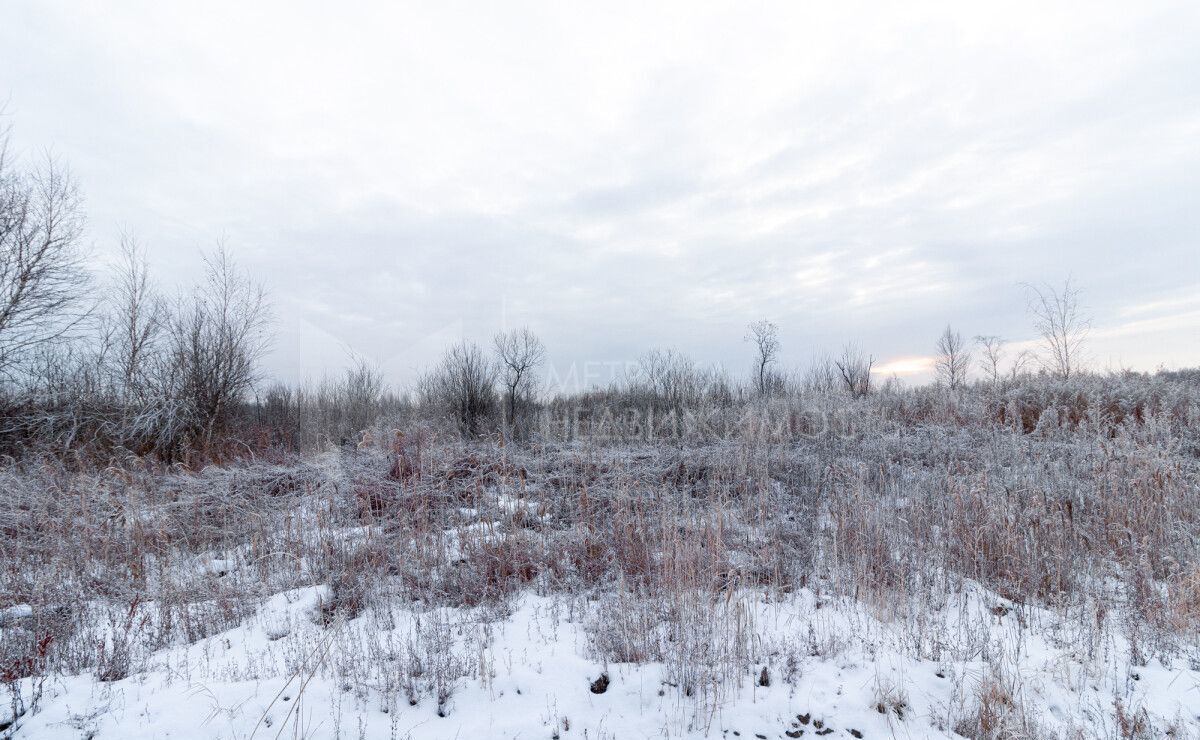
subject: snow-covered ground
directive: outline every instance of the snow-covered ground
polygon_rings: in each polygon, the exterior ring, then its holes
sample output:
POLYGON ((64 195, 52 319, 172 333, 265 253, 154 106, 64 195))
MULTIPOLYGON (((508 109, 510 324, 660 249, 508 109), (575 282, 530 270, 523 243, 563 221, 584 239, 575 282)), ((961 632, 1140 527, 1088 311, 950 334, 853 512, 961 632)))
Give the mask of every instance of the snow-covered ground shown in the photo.
POLYGON ((750 428, 734 439, 691 444, 639 443, 510 446, 493 441, 424 443, 419 453, 331 448, 287 463, 244 463, 192 471, 143 469, 76 472, 48 466, 0 467, 0 533, 0 738, 315 738, 510 739, 957 737, 988 740, 1200 738, 1200 449, 1191 410, 1107 430, 1099 423, 1064 429, 1052 404, 1035 429, 995 427, 990 405, 946 407, 916 392, 855 407, 856 433, 772 442, 750 428))
POLYGON ((274 595, 244 624, 189 645, 171 647, 146 656, 145 669, 118 681, 100 682, 91 673, 47 680, 37 711, 24 714, 9 731, 19 738, 442 738, 951 737, 981 716, 980 697, 993 697, 994 723, 1009 723, 1031 737, 1047 734, 1128 737, 1121 718, 1144 722, 1150 736, 1200 737, 1200 665, 1177 662, 1132 666, 1120 641, 1091 646, 1081 644, 1074 629, 1043 612, 1012 608, 970 586, 958 603, 930 616, 926 635, 915 645, 909 620, 872 616, 865 607, 800 591, 783 604, 745 593, 713 607, 749 635, 752 669, 724 676, 720 665, 605 664, 593 643, 606 613, 602 601, 522 594, 505 609, 426 609, 392 604, 323 625, 320 607, 329 589, 312 587, 274 595), (680 686, 680 676, 690 670, 696 679, 690 687, 680 686))

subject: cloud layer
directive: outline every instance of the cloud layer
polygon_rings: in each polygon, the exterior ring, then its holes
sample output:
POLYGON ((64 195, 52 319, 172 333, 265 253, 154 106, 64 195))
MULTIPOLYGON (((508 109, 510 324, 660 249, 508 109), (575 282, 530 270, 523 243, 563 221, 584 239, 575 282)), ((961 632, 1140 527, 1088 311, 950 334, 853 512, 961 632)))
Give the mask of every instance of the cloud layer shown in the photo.
POLYGON ((390 3, 129 3, 120 7, 53 1, 18 4, 0 27, 0 85, 22 150, 50 147, 72 165, 88 196, 92 238, 103 254, 123 227, 137 233, 166 283, 186 281, 200 251, 224 237, 237 259, 269 284, 281 330, 269 369, 292 380, 343 364, 347 350, 364 353, 403 383, 458 337, 486 340, 498 328, 527 323, 544 337, 561 375, 570 363, 623 361, 652 346, 671 346, 740 372, 746 364, 743 327, 760 316, 780 324, 788 364, 854 339, 899 373, 925 373, 921 361, 948 320, 964 333, 1030 338, 1020 282, 1075 278, 1095 321, 1092 355, 1097 365, 1200 364, 1200 208, 1200 7, 1193 3, 1002 4, 985 10, 962 4, 727 4, 433 4, 419 9, 390 3))

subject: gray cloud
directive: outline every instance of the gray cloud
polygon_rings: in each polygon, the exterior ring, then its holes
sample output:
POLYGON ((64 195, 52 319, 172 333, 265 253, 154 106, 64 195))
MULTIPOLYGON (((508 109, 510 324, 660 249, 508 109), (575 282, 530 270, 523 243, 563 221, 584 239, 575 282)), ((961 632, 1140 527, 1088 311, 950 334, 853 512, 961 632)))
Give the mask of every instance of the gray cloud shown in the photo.
POLYGON ((196 269, 199 252, 224 237, 237 258, 269 285, 281 326, 270 371, 294 379, 343 364, 348 349, 378 360, 395 381, 408 381, 459 336, 485 340, 500 327, 527 323, 544 336, 561 375, 570 363, 621 361, 654 346, 672 346, 739 371, 744 364, 743 326, 753 318, 770 317, 782 326, 786 361, 802 365, 812 353, 855 339, 884 360, 925 355, 946 320, 968 333, 1030 338, 1019 282, 1076 278, 1095 318, 1097 362, 1143 367, 1200 362, 1200 321, 1187 298, 1200 290, 1200 174, 1200 11, 1193 4, 966 6, 771 8, 689 4, 673 8, 398 7, 391 4, 215 4, 170 8, 157 2, 109 8, 61 0, 17 5, 0 28, 0 91, 8 92, 17 145, 29 153, 50 146, 74 167, 89 197, 90 236, 103 254, 124 227, 138 233, 166 285, 184 283, 196 269), (1130 322, 1129 309, 1156 303, 1151 321, 1130 322))

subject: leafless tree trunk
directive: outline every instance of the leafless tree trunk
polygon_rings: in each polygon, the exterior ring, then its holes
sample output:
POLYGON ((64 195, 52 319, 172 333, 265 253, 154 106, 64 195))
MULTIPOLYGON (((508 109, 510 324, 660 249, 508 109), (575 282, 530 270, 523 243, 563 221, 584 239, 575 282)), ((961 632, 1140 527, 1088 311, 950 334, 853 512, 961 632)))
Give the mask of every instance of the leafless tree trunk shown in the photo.
POLYGON ((870 393, 871 371, 873 364, 873 357, 869 356, 865 357, 860 348, 852 344, 846 344, 841 355, 835 362, 844 383, 853 398, 861 398, 866 396, 870 393))
POLYGON ((1090 321, 1082 314, 1079 302, 1080 290, 1072 285, 1068 278, 1060 291, 1050 286, 1026 286, 1031 293, 1029 309, 1034 319, 1034 325, 1041 336, 1045 354, 1041 359, 1044 368, 1065 381, 1079 372, 1082 359, 1082 347, 1090 327, 1090 321))
POLYGON ((517 416, 518 400, 523 392, 528 395, 531 391, 534 379, 533 374, 545 359, 545 347, 535 334, 526 327, 496 334, 494 341, 494 348, 498 359, 502 382, 505 389, 507 408, 507 422, 515 428, 517 416))
POLYGON ((265 331, 271 318, 262 288, 236 269, 223 246, 206 259, 206 280, 176 311, 170 323, 171 365, 169 369, 175 388, 173 396, 184 401, 189 417, 188 434, 197 436, 204 447, 210 446, 217 432, 222 430, 234 405, 250 390, 258 378, 256 365, 268 347, 269 339, 265 331))
POLYGON ((89 316, 89 308, 83 298, 88 279, 79 242, 83 226, 83 212, 77 186, 64 167, 50 158, 41 169, 31 172, 17 171, 9 155, 7 131, 0 131, 0 375, 10 378, 23 359, 40 346, 65 336, 89 316))
POLYGON ((780 342, 778 336, 778 327, 772 322, 765 320, 760 320, 749 324, 744 341, 750 342, 755 350, 755 364, 757 379, 757 387, 760 395, 765 395, 768 390, 768 369, 776 361, 780 348, 780 342))
POLYGON ((981 355, 979 366, 993 386, 999 385, 1001 378, 1000 366, 1005 352, 1005 342, 1001 337, 993 335, 980 335, 975 337, 975 341, 981 349, 981 355))
POLYGON ((951 390, 957 390, 965 383, 971 360, 970 353, 961 335, 947 325, 938 340, 937 345, 938 355, 935 361, 935 368, 938 378, 945 382, 951 390))

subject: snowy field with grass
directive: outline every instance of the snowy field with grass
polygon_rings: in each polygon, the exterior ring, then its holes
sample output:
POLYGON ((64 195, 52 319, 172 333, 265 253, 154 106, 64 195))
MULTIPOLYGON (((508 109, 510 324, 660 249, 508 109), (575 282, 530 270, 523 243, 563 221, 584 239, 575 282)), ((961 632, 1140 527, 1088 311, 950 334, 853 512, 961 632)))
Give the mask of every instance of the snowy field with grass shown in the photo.
POLYGON ((1194 377, 1126 375, 1055 381, 1037 378, 950 394, 945 389, 888 387, 861 399, 811 388, 771 399, 722 404, 703 393, 640 418, 621 409, 661 402, 628 389, 590 398, 565 427, 547 409, 540 431, 517 443, 497 434, 468 441, 417 414, 378 422, 365 444, 187 469, 130 458, 99 470, 41 460, 2 467, 0 653, 5 699, 0 738, 776 738, 821 737, 1115 738, 1200 737, 1200 429, 1194 377))

